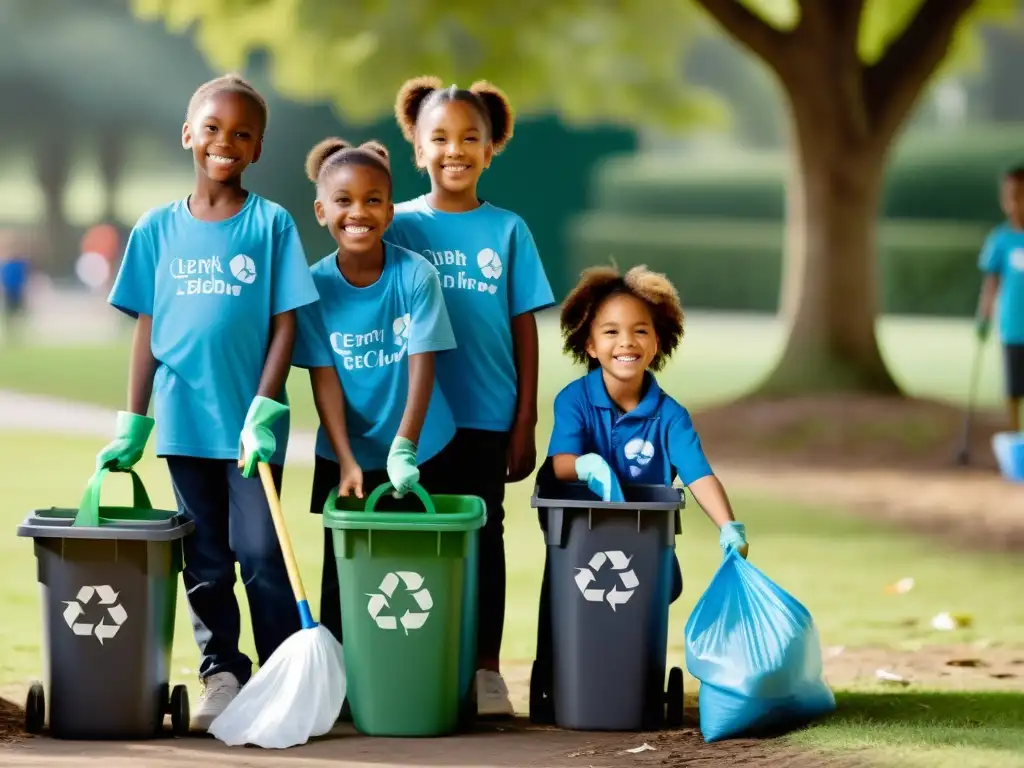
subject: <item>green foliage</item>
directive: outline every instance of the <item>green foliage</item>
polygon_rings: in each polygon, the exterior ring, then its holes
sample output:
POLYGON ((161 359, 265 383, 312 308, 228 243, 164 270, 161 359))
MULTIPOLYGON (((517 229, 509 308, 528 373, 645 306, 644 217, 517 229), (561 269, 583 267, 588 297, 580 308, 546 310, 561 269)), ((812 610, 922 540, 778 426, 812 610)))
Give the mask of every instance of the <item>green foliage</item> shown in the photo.
MULTIPOLYGON (((575 219, 570 232, 570 250, 567 269, 572 280, 587 265, 615 262, 622 270, 639 263, 667 274, 678 287, 684 306, 707 309, 773 312, 777 309, 782 267, 784 231, 782 222, 686 218, 643 218, 619 212, 595 211, 575 219)), ((883 310, 892 314, 969 316, 974 312, 980 278, 976 266, 978 249, 988 230, 985 226, 935 221, 886 221, 880 225, 878 236, 883 310)))
POLYGON ((426 73, 467 85, 476 78, 489 78, 506 89, 516 108, 525 112, 554 111, 568 122, 587 121, 633 125, 640 121, 678 127, 700 120, 721 120, 721 108, 706 95, 679 87, 679 64, 685 44, 698 32, 692 5, 684 0, 634 0, 625 23, 621 4, 605 0, 522 0, 518 2, 484 3, 473 0, 383 0, 339 3, 334 0, 132 0, 135 11, 144 18, 161 18, 175 31, 194 29, 198 45, 216 68, 243 70, 251 52, 263 48, 271 54, 273 83, 281 92, 298 99, 329 98, 351 123, 367 124, 391 111, 396 91, 408 77, 426 73))

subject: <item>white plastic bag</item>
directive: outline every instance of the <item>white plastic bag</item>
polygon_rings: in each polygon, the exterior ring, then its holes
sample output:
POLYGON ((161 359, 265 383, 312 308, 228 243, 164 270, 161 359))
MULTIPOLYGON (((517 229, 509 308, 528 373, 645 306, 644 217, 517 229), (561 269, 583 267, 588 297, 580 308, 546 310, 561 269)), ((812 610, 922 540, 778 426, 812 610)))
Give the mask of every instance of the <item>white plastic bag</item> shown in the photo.
POLYGON ((312 737, 324 735, 333 728, 339 716, 346 692, 346 680, 341 646, 327 628, 317 626, 310 629, 303 629, 288 638, 250 680, 226 709, 213 722, 207 732, 229 746, 255 745, 265 748, 281 749, 304 744, 312 737))

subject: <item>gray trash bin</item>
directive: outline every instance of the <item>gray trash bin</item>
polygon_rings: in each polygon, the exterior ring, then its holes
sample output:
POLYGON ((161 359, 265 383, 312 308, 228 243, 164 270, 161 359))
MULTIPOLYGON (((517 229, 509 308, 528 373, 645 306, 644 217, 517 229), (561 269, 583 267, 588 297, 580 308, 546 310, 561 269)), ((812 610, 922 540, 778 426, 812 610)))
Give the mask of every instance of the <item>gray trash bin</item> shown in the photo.
POLYGON ((669 609, 674 578, 679 579, 675 557, 675 541, 685 497, 679 489, 663 486, 623 485, 625 503, 603 503, 581 483, 561 483, 542 470, 531 504, 539 510, 548 550, 539 616, 538 651, 531 680, 531 719, 569 729, 638 731, 681 726, 683 713, 682 671, 676 667, 670 671, 666 693, 666 665, 669 609))
POLYGON ((177 596, 177 580, 183 564, 182 540, 195 526, 177 512, 154 510, 140 478, 132 471, 134 498, 133 507, 99 507, 99 491, 108 470, 102 469, 92 478, 78 510, 53 508, 33 511, 17 529, 18 536, 33 538, 43 608, 45 686, 37 682, 31 687, 26 708, 26 729, 33 733, 42 732, 48 710, 49 734, 60 739, 136 739, 157 737, 162 732, 165 713, 171 715, 173 732, 180 735, 188 732, 189 708, 186 687, 168 688, 177 596))

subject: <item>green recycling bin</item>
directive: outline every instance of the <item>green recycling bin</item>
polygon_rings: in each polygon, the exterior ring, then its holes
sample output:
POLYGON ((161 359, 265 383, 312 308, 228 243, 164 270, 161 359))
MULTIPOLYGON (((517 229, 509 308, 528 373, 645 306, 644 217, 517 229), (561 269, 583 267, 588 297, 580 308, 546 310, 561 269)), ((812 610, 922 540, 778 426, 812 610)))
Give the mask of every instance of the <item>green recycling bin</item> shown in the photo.
POLYGON ((168 689, 177 597, 177 579, 183 565, 182 539, 194 530, 194 523, 176 512, 153 509, 141 479, 132 471, 134 501, 131 507, 100 507, 100 491, 109 469, 101 469, 91 478, 78 509, 42 508, 31 513, 17 529, 18 536, 33 538, 43 605, 45 681, 31 685, 26 707, 26 729, 31 733, 41 733, 48 719, 50 736, 69 739, 136 739, 160 736, 166 714, 170 714, 174 734, 185 735, 189 726, 189 703, 185 686, 168 689))
POLYGON ((476 587, 475 561, 478 532, 487 520, 484 500, 474 496, 430 495, 418 484, 412 490, 424 509, 405 512, 416 502, 383 497, 394 488, 386 483, 376 488, 364 502, 331 494, 324 508, 323 525, 332 530, 339 580, 348 699, 355 728, 368 736, 445 736, 457 730, 475 669, 476 587))

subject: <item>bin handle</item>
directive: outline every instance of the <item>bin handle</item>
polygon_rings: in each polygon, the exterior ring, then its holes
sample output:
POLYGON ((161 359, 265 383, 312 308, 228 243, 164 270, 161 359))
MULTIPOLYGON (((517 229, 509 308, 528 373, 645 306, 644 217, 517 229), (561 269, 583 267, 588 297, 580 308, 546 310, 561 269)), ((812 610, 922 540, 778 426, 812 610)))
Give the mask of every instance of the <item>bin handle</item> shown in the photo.
MULTIPOLYGON (((380 499, 387 493, 394 490, 394 486, 389 482, 384 482, 372 491, 365 504, 365 512, 376 512, 376 506, 380 499)), ((429 514, 436 514, 436 509, 431 498, 424 488, 420 484, 414 483, 411 489, 414 494, 419 498, 424 507, 424 511, 429 514)))
MULTIPOLYGON (((79 527, 99 527, 100 523, 99 511, 102 485, 107 475, 111 472, 123 473, 125 471, 102 467, 91 477, 87 485, 80 504, 78 512, 72 525, 79 527)), ((127 473, 131 476, 133 488, 133 507, 139 509, 152 509, 152 504, 142 480, 134 470, 128 469, 127 473)))

